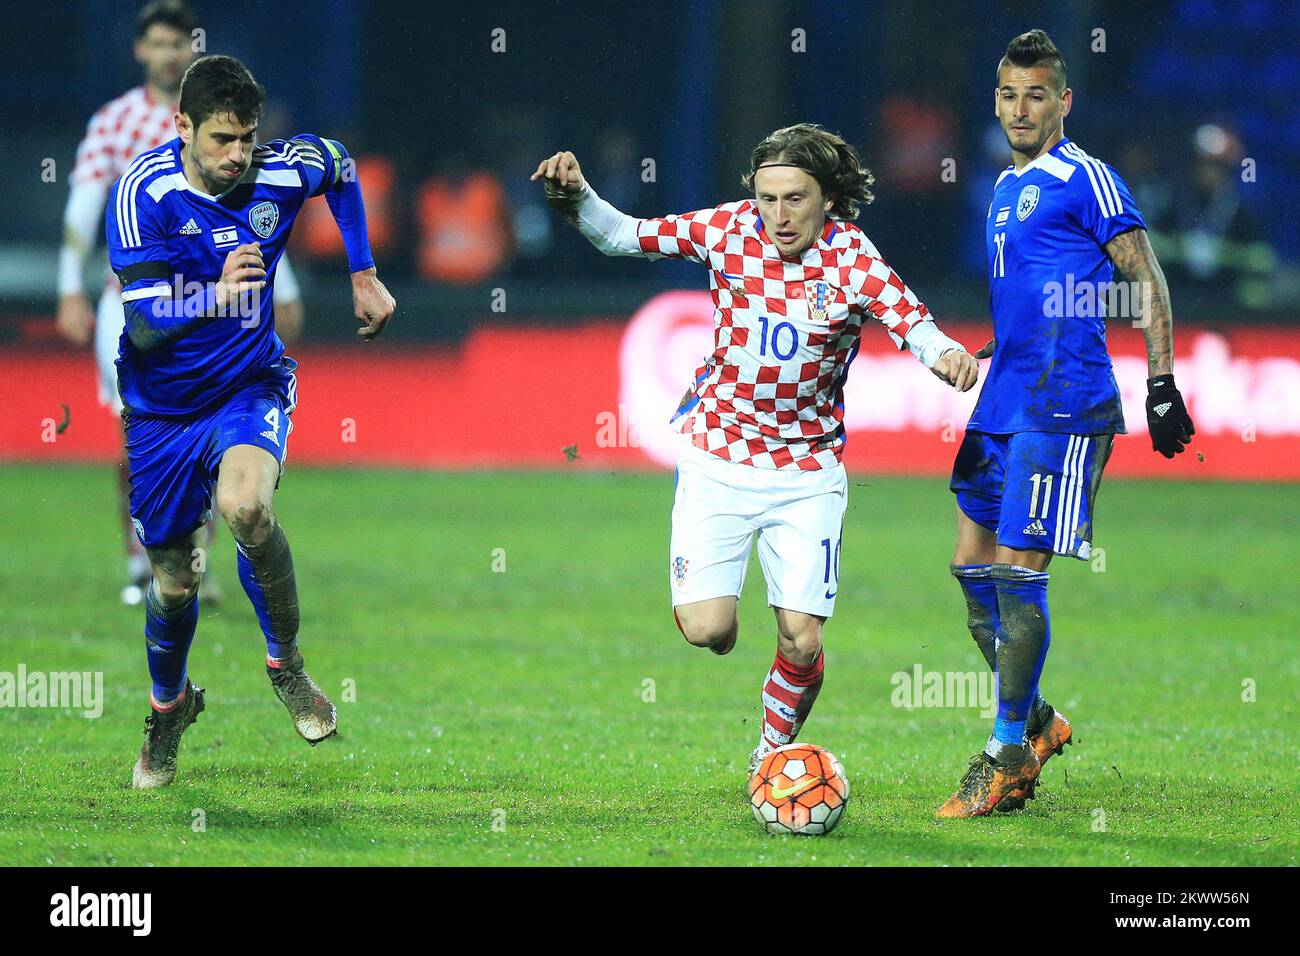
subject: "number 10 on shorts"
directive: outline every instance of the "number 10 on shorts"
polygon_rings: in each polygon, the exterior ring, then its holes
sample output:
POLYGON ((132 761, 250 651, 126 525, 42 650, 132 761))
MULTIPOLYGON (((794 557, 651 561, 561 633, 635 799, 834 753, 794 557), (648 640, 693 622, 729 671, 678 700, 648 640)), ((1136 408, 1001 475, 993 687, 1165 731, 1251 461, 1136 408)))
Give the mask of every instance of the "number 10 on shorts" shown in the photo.
POLYGON ((824 550, 825 562, 824 582, 827 586, 825 598, 830 599, 836 596, 837 592, 840 556, 842 541, 842 535, 834 542, 828 538, 820 540, 824 550))

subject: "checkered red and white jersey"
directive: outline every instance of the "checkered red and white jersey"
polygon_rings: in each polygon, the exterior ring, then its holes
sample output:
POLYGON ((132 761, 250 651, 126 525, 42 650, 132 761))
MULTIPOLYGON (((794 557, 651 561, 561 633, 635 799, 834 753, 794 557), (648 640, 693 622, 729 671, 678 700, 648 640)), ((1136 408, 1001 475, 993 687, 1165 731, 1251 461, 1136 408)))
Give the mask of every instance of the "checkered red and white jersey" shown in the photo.
POLYGON ((160 102, 151 96, 144 85, 132 89, 102 106, 89 121, 86 133, 78 148, 71 180, 74 185, 98 182, 106 189, 125 171, 129 163, 141 153, 154 148, 176 136, 173 120, 177 104, 160 102))
POLYGON ((714 351, 696 372, 695 391, 674 417, 674 424, 698 447, 727 460, 763 468, 815 470, 834 466, 840 461, 844 443, 842 386, 857 349, 863 324, 869 316, 880 322, 900 349, 911 326, 930 319, 927 309, 884 261, 864 232, 854 224, 829 219, 820 237, 798 260, 783 258, 765 231, 754 200, 749 199, 680 215, 640 220, 636 231, 642 256, 690 259, 708 265, 715 310, 714 351))

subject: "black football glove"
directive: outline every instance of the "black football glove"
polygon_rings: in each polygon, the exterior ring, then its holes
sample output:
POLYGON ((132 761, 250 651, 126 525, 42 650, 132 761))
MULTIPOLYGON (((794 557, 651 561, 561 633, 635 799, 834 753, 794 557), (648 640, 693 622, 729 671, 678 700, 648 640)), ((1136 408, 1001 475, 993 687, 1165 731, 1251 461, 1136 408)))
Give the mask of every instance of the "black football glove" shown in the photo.
POLYGON ((1154 450, 1169 459, 1182 452, 1195 433, 1195 429, 1187 411, 1182 397, 1175 384, 1173 374, 1148 379, 1148 396, 1146 402, 1147 420, 1154 450))

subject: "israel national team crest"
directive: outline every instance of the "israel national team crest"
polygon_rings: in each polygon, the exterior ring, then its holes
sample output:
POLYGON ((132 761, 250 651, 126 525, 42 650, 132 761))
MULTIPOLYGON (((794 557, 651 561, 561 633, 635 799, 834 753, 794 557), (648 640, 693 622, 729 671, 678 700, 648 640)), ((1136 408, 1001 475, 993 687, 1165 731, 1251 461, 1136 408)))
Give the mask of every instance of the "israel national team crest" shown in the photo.
POLYGON ((1023 188, 1019 196, 1016 207, 1016 213, 1018 220, 1025 221, 1034 210, 1039 202, 1040 191, 1037 185, 1030 184, 1023 188))
POLYGON ((810 320, 817 323, 827 323, 828 319, 830 295, 828 283, 823 280, 813 280, 805 282, 805 296, 808 307, 810 320))
POLYGON ((688 560, 681 556, 676 556, 672 563, 672 569, 676 582, 679 587, 684 586, 688 564, 688 560))
POLYGON ((263 238, 269 238, 278 223, 279 211, 276 204, 268 201, 258 204, 249 211, 249 221, 252 228, 257 235, 263 238))

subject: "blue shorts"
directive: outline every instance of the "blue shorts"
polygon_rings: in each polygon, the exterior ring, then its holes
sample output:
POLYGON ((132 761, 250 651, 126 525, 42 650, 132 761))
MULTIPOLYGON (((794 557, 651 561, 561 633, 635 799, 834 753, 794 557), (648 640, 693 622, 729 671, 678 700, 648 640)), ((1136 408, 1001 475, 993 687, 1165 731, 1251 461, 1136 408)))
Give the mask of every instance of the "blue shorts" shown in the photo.
POLYGON ((1046 551, 1084 559, 1090 558, 1095 497, 1113 442, 1112 434, 1084 435, 1032 432, 1003 435, 967 432, 958 452, 950 484, 962 512, 982 526, 996 532, 996 544, 1018 550, 1046 551))
POLYGON ((297 400, 296 361, 286 357, 263 378, 244 386, 214 408, 189 419, 125 414, 126 449, 130 472, 130 510, 137 535, 146 547, 157 547, 193 532, 208 520, 220 462, 226 450, 235 445, 253 445, 267 450, 283 465, 287 441, 292 430, 291 415, 297 400))

